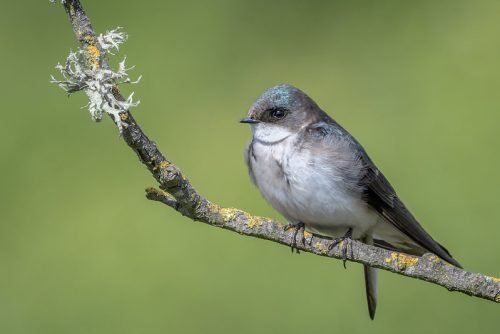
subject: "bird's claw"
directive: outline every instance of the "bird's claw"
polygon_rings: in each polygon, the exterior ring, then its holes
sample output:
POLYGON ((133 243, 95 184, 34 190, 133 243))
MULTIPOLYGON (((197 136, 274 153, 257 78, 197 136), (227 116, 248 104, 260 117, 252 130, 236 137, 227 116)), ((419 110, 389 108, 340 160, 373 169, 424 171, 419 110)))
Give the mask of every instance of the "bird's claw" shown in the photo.
POLYGON ((328 250, 330 251, 336 246, 341 243, 342 243, 342 257, 344 268, 346 268, 347 254, 349 248, 350 252, 350 257, 353 258, 352 239, 352 228, 349 228, 346 234, 342 237, 337 238, 333 239, 332 243, 328 246, 328 250))
MULTIPOLYGON (((286 224, 284 227, 284 231, 288 231, 290 229, 294 229, 294 234, 293 232, 291 243, 290 242, 292 253, 293 253, 295 248, 297 254, 301 254, 298 248, 297 247, 297 236, 299 231, 302 231, 302 236, 301 241, 302 239, 302 244, 305 245, 305 240, 306 242, 305 235, 305 224, 301 222, 300 222, 296 224, 286 224)), ((311 236, 311 240, 312 242, 312 238, 311 236)))

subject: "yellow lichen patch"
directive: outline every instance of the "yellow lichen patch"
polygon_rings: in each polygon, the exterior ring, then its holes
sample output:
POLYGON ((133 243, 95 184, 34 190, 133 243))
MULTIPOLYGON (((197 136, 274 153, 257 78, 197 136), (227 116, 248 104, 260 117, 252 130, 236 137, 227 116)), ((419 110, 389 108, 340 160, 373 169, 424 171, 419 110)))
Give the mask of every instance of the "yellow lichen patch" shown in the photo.
POLYGON ((500 278, 492 277, 491 276, 492 281, 496 283, 500 283, 500 278))
POLYGON ((328 248, 323 244, 320 242, 316 242, 314 245, 315 249, 316 247, 320 252, 324 254, 328 252, 328 248))
POLYGON ((405 267, 410 267, 414 266, 418 263, 419 259, 416 257, 403 254, 400 254, 398 260, 398 264, 402 265, 405 267))
POLYGON ((91 65, 93 66, 93 69, 98 69, 99 67, 99 60, 100 52, 96 45, 94 44, 87 46, 87 50, 89 55, 91 65))
POLYGON ((230 221, 234 219, 238 210, 233 208, 221 208, 217 205, 215 204, 211 204, 214 209, 218 210, 224 221, 225 222, 230 221))
POLYGON ((305 238, 312 238, 312 233, 306 230, 305 229, 303 233, 305 238))
POLYGON ((258 226, 262 225, 262 221, 258 218, 250 215, 238 209, 234 208, 221 208, 215 204, 211 204, 211 206, 217 210, 222 217, 225 223, 233 220, 239 215, 243 214, 247 217, 246 224, 247 226, 252 229, 258 226))
POLYGON ((163 168, 167 168, 169 166, 169 162, 165 161, 161 161, 159 164, 159 167, 165 169, 163 168))
POLYGON ((90 64, 91 65, 93 70, 95 70, 99 69, 99 59, 101 55, 101 53, 98 47, 97 46, 95 39, 93 36, 87 36, 84 38, 87 43, 86 49, 90 64))
POLYGON ((121 120, 124 121, 128 119, 128 114, 126 113, 120 113, 119 115, 121 120))
POLYGON ((248 216, 247 225, 251 229, 256 227, 262 225, 262 223, 259 219, 252 216, 248 216))
POLYGON ((392 262, 398 259, 397 258, 398 253, 392 252, 390 257, 385 258, 384 260, 387 264, 388 263, 392 262))
POLYGON ((408 255, 400 253, 394 252, 392 252, 390 257, 384 258, 385 263, 396 262, 398 267, 403 268, 413 267, 414 266, 418 263, 419 259, 418 257, 408 255))

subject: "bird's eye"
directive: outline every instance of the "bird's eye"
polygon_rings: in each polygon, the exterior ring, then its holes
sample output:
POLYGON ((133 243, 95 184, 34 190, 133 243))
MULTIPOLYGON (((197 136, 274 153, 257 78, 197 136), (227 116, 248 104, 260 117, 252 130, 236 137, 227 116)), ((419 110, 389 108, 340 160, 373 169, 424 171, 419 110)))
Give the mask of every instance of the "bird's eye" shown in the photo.
POLYGON ((269 115, 270 113, 271 118, 276 119, 276 120, 284 118, 286 116, 287 112, 286 110, 279 108, 273 108, 269 110, 269 115))

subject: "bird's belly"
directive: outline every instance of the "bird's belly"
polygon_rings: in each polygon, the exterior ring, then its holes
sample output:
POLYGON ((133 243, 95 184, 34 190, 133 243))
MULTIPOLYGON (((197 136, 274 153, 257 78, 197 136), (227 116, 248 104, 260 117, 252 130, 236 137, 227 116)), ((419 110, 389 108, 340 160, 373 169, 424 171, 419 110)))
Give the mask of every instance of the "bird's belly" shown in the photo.
POLYGON ((353 237, 357 239, 363 237, 376 223, 378 216, 374 211, 370 209, 362 199, 347 191, 334 182, 315 183, 314 181, 309 180, 306 186, 292 185, 289 194, 289 198, 286 204, 286 211, 291 218, 306 224, 309 230, 316 233, 333 237, 339 237, 344 235, 350 227, 353 229, 353 237))
POLYGON ((310 231, 328 236, 335 237, 344 235, 349 228, 353 228, 353 238, 362 238, 376 223, 378 216, 374 211, 370 209, 357 193, 346 189, 342 179, 340 175, 335 175, 335 171, 331 169, 325 170, 314 168, 304 156, 300 159, 289 159, 288 163, 279 163, 275 156, 268 156, 265 162, 259 161, 253 165, 254 173, 257 185, 262 194, 271 205, 293 223, 303 222, 310 231))

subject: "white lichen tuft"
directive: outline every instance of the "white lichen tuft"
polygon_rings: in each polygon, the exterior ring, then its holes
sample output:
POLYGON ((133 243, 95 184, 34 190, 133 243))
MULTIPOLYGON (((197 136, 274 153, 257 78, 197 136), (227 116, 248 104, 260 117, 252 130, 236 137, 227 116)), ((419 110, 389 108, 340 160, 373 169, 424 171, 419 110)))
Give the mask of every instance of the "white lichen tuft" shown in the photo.
MULTIPOLYGON (((50 3, 55 4, 57 3, 57 0, 49 0, 50 3)), ((65 0, 63 0, 59 1, 63 4, 65 3, 65 0)))
POLYGON ((119 45, 124 43, 128 37, 125 32, 120 31, 121 27, 116 27, 118 28, 108 31, 104 34, 100 34, 97 39, 101 48, 106 52, 113 54, 110 50, 114 48, 119 52, 119 45))
MULTIPOLYGON (((127 72, 132 68, 126 68, 125 62, 126 57, 120 62, 117 69, 115 70, 93 66, 89 66, 87 50, 81 48, 75 52, 71 51, 64 65, 59 64, 55 67, 61 72, 64 80, 58 80, 52 75, 50 82, 56 84, 70 94, 79 91, 84 90, 90 100, 87 106, 93 120, 101 121, 103 113, 110 114, 121 133, 123 129, 123 124, 119 114, 137 106, 141 102, 133 100, 134 93, 131 93, 125 101, 118 100, 113 93, 113 88, 122 83, 130 83, 134 84, 140 82, 141 76, 134 82, 129 77, 127 72)), ((111 49, 119 50, 119 45, 126 41, 127 35, 123 32, 118 32, 119 28, 107 32, 97 37, 100 52, 109 54, 111 49)))

